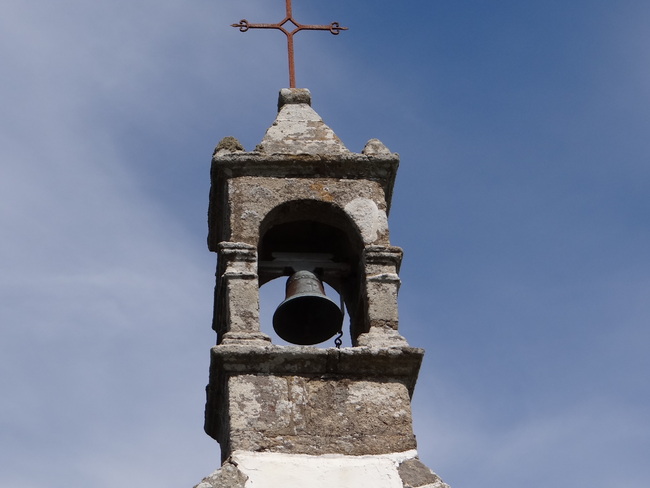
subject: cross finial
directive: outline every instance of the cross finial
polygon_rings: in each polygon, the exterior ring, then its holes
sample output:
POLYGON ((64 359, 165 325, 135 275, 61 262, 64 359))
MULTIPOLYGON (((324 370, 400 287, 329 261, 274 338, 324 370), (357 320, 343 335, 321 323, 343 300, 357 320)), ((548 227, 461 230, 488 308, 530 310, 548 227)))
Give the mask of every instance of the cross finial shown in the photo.
POLYGON ((286 0, 286 15, 281 21, 275 24, 258 23, 258 24, 249 23, 246 19, 242 19, 238 24, 232 24, 232 27, 239 28, 242 33, 252 28, 271 29, 276 29, 281 31, 287 36, 288 51, 289 73, 290 88, 296 88, 295 76, 294 47, 293 35, 302 30, 329 30, 333 35, 337 35, 343 30, 347 30, 347 27, 341 27, 338 22, 333 22, 329 25, 304 25, 299 23, 293 18, 292 9, 292 0, 286 0), (293 26, 293 30, 288 30, 293 26))

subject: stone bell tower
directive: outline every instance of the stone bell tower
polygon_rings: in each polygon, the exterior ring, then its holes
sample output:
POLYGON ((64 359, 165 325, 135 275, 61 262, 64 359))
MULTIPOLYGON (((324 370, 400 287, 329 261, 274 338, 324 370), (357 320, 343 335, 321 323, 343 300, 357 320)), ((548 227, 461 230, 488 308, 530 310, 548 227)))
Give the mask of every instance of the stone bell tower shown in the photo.
POLYGON ((218 144, 212 159, 208 246, 218 257, 213 328, 217 334, 217 345, 212 348, 204 430, 220 444, 222 467, 202 481, 197 487, 295 488, 346 487, 400 488, 409 487, 443 488, 448 486, 418 460, 410 404, 424 350, 411 347, 398 331, 397 297, 402 249, 390 245, 387 219, 399 158, 377 140, 370 140, 361 153, 351 153, 312 108, 308 89, 283 89, 280 93, 277 117, 255 150, 247 153, 233 137, 226 138, 218 144), (295 281, 307 277, 312 287, 284 300, 290 316, 276 314, 274 326, 282 336, 299 345, 277 346, 260 330, 259 287, 283 275, 295 281), (321 280, 337 291, 349 319, 351 347, 318 348, 310 345, 335 336, 340 326, 340 318, 328 319, 319 305, 328 300, 318 288, 321 280))

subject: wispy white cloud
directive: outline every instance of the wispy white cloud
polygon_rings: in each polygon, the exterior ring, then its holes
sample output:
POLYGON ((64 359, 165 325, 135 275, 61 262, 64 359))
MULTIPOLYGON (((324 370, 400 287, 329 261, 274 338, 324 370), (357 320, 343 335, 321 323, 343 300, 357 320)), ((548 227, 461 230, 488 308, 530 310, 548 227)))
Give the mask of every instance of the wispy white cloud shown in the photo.
POLYGON ((190 9, 180 1, 159 5, 154 2, 82 3, 10 2, 4 9, 2 21, 3 101, 0 190, 4 204, 0 207, 2 271, 0 282, 3 304, 0 316, 3 331, 0 415, 4 448, 0 484, 19 487, 44 486, 123 486, 136 482, 190 486, 218 465, 218 445, 201 432, 203 388, 207 378, 207 349, 214 339, 210 326, 214 260, 204 249, 202 239, 195 243, 176 215, 167 214, 164 204, 143 191, 136 160, 128 159, 120 124, 143 118, 157 125, 156 88, 173 67, 180 53, 171 51, 173 41, 187 34, 188 25, 179 25, 179 16, 209 31, 211 22, 196 4, 190 9), (108 117, 117 105, 124 120, 108 117))
POLYGON ((501 483, 511 486, 543 487, 552 484, 563 486, 586 483, 591 486, 604 488, 614 483, 642 487, 645 477, 638 464, 648 446, 647 409, 642 404, 635 407, 608 394, 587 398, 566 400, 559 391, 554 406, 543 405, 525 417, 517 417, 496 423, 482 407, 479 400, 465 392, 455 391, 438 382, 433 385, 427 382, 429 389, 417 393, 426 398, 416 401, 416 427, 421 440, 425 436, 427 441, 420 449, 420 456, 436 471, 449 474, 446 481, 454 485, 494 485, 501 483))
MULTIPOLYGON (((648 145, 640 135, 647 111, 644 15, 604 24, 627 29, 606 39, 619 39, 623 62, 611 64, 615 50, 590 54, 576 66, 589 69, 590 86, 572 83, 571 50, 556 50, 569 40, 558 35, 544 59, 566 54, 565 63, 518 78, 528 52, 517 48, 518 65, 504 64, 491 80, 507 80, 509 89, 487 97, 481 70, 472 71, 477 56, 485 69, 499 53, 483 51, 467 29, 489 27, 469 5, 447 4, 420 2, 413 10, 434 23, 431 30, 413 29, 412 21, 369 5, 330 2, 364 26, 339 39, 305 35, 303 53, 319 52, 320 64, 303 56, 298 76, 314 91, 314 106, 354 151, 376 135, 403 156, 391 224, 395 243, 406 248, 401 302, 402 330, 413 345, 429 349, 415 396, 416 429, 423 459, 454 485, 544 486, 548 484, 640 487, 647 480, 648 392, 644 380, 648 320, 644 186, 648 145), (431 31, 455 35, 433 50, 431 31)), ((3 450, 0 484, 20 488, 152 485, 189 487, 218 465, 218 445, 201 431, 211 319, 214 260, 204 246, 210 148, 224 135, 235 135, 252 149, 273 119, 276 90, 286 83, 286 58, 280 33, 240 33, 227 26, 243 17, 274 21, 279 6, 260 0, 241 2, 122 0, 110 2, 6 0, 0 20, 1 98, 0 135, 0 260, 1 328, 0 428, 3 450)), ((263 309, 273 311, 282 294, 263 298, 263 309)), ((347 23, 354 19, 333 12, 332 19, 347 23)))

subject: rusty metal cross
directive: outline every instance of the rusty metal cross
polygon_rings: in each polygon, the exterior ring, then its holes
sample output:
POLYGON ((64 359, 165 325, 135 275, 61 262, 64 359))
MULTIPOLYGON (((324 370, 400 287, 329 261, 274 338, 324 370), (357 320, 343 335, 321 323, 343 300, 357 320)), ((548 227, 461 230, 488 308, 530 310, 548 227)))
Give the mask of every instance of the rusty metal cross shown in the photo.
POLYGON ((238 28, 242 33, 252 28, 271 29, 276 29, 281 31, 287 36, 288 50, 289 74, 290 88, 296 88, 295 77, 294 48, 293 35, 302 30, 329 30, 333 35, 337 35, 343 30, 347 30, 347 27, 341 27, 338 22, 333 22, 329 25, 306 25, 298 23, 293 17, 292 10, 292 0, 286 0, 286 15, 284 19, 275 24, 258 23, 258 24, 249 23, 246 19, 242 19, 238 24, 232 24, 232 27, 238 28))

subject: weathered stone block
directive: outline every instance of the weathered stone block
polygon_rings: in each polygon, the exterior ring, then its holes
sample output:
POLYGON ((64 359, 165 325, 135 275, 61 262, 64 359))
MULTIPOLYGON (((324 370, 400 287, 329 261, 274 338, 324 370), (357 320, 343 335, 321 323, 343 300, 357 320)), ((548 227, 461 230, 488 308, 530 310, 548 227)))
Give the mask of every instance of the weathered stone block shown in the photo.
POLYGON ((441 480, 440 477, 425 465, 418 458, 412 458, 406 460, 399 465, 398 472, 403 482, 404 488, 451 488, 441 480))
POLYGON ((335 155, 289 154, 265 154, 258 152, 234 152, 220 151, 215 154, 212 164, 212 184, 210 195, 208 246, 215 252, 220 241, 234 240, 256 244, 255 239, 248 239, 253 226, 244 226, 243 231, 239 221, 243 216, 248 224, 259 218, 265 207, 265 196, 275 202, 272 207, 279 203, 297 198, 313 198, 334 203, 344 208, 355 199, 366 199, 376 204, 376 210, 366 201, 361 200, 348 207, 347 212, 359 220, 367 243, 388 244, 386 217, 389 211, 393 185, 400 157, 392 152, 373 155, 346 153, 335 155), (246 209, 246 213, 238 212, 232 207, 239 203, 244 203, 249 194, 252 199, 246 209), (373 219, 359 218, 363 210, 370 210, 373 219), (312 191, 293 192, 295 184, 312 191), (288 194, 275 192, 288 189, 288 194), (283 181, 290 186, 282 188, 283 181), (375 228, 378 236, 373 239, 375 228))
POLYGON ((400 282, 399 277, 395 274, 383 274, 381 275, 369 276, 366 283, 366 297, 368 309, 368 316, 370 327, 389 327, 394 329, 398 329, 398 305, 397 301, 400 282))
POLYGON ((303 407, 307 418, 307 432, 312 435, 325 436, 331 435, 335 436, 348 435, 355 437, 360 436, 412 436, 410 398, 404 385, 396 382, 371 381, 347 379, 338 379, 334 380, 315 380, 307 383, 307 401, 303 407))
POLYGON ((286 377, 280 377, 264 375, 240 375, 229 378, 228 383, 228 404, 230 415, 230 430, 235 431, 255 431, 272 435, 292 434, 294 429, 290 429, 292 422, 292 404, 289 397, 289 385, 286 377))
POLYGON ((413 435, 409 391, 404 382, 379 379, 365 379, 335 375, 307 376, 298 375, 282 376, 263 374, 241 374, 229 376, 223 394, 222 429, 219 436, 223 442, 227 438, 229 452, 236 450, 268 451, 313 454, 321 452, 352 454, 377 454, 415 449, 415 439, 413 435))
POLYGON ((227 180, 227 189, 229 198, 228 217, 231 235, 225 237, 230 240, 234 240, 256 245, 259 239, 260 224, 273 209, 286 202, 296 201, 313 200, 329 203, 343 210, 357 226, 366 244, 388 244, 388 231, 385 196, 381 184, 375 181, 318 177, 304 178, 282 178, 251 176, 243 176, 227 180))
POLYGON ((415 439, 412 431, 410 399, 422 356, 422 350, 408 347, 394 348, 373 348, 316 349, 311 347, 283 346, 225 345, 213 347, 210 382, 206 410, 206 431, 221 443, 223 456, 227 457, 235 450, 245 450, 313 454, 323 452, 359 455, 403 451, 415 448, 415 439))
POLYGON ((233 461, 226 461, 221 468, 205 478, 197 485, 193 488, 244 488, 245 484, 248 479, 248 476, 241 472, 233 461))

